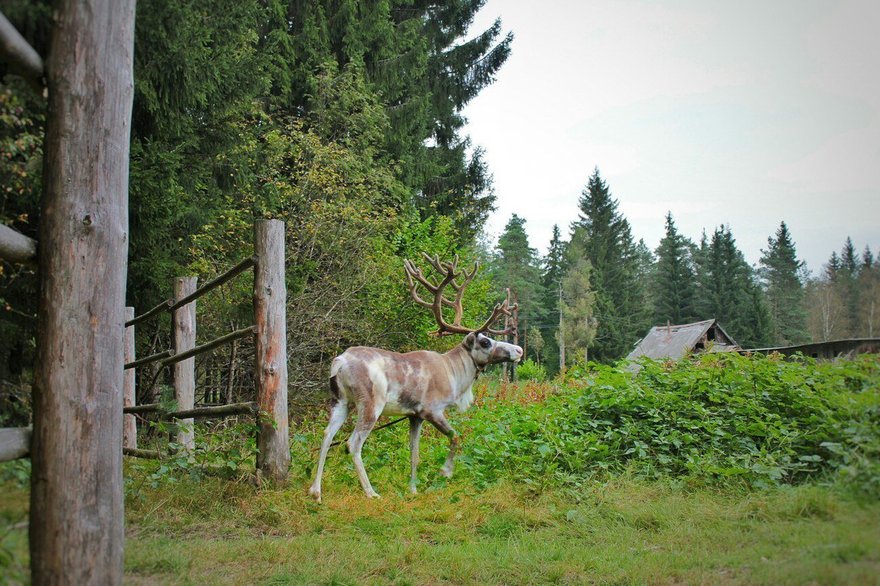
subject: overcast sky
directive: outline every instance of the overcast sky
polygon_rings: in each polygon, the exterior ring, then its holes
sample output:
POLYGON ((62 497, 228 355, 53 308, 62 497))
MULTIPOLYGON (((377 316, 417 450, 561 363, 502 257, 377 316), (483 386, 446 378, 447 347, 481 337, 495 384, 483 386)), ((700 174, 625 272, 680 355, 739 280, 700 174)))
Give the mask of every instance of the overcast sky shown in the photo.
POLYGON ((702 231, 727 223, 748 261, 755 263, 782 219, 788 224, 800 256, 816 272, 849 234, 860 251, 869 243, 876 256, 880 241, 880 0, 766 0, 760 1, 662 0, 488 0, 472 30, 486 29, 497 16, 515 35, 512 54, 493 83, 465 109, 472 142, 486 149, 486 159, 494 176, 498 208, 489 221, 489 234, 497 237, 513 212, 525 218, 532 246, 545 253, 554 223, 568 236, 570 223, 577 218, 577 200, 594 167, 598 167, 638 237, 654 250, 663 236, 665 212, 670 209, 681 232, 697 241, 702 231))

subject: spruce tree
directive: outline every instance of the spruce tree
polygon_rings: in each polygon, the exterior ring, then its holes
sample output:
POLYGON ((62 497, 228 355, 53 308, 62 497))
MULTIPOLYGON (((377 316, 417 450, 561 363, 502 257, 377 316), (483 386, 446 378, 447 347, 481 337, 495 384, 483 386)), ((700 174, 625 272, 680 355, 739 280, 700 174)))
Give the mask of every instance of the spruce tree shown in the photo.
POLYGON ((582 234, 583 254, 592 266, 591 281, 596 294, 595 314, 597 329, 591 352, 593 358, 599 361, 610 361, 625 356, 644 333, 651 317, 646 312, 644 283, 639 281, 639 261, 638 250, 633 240, 629 223, 618 211, 618 202, 613 198, 607 185, 596 168, 582 193, 579 203, 580 212, 578 220, 573 224, 573 242, 575 234, 582 234))
POLYGON ((670 322, 674 324, 687 323, 695 319, 695 309, 696 275, 691 254, 692 243, 677 231, 671 212, 666 215, 665 235, 656 251, 657 258, 654 283, 654 323, 659 324, 670 322))
POLYGON ((549 372, 555 372, 559 363, 559 348, 556 334, 560 320, 559 305, 560 289, 566 266, 565 258, 567 243, 561 239, 561 234, 558 225, 554 225, 548 251, 542 262, 542 284, 544 288, 545 296, 544 304, 547 314, 543 330, 554 333, 550 336, 545 336, 545 355, 549 372))
POLYGON ((806 327, 806 312, 804 304, 804 288, 800 275, 804 267, 804 262, 798 260, 794 244, 786 224, 782 221, 774 236, 768 237, 768 246, 766 250, 762 250, 760 274, 763 280, 772 324, 772 343, 779 345, 792 345, 806 342, 809 338, 806 327))
POLYGON ((519 304, 519 340, 524 340, 523 336, 530 326, 541 323, 545 315, 544 302, 544 290, 541 283, 541 276, 537 251, 530 246, 525 228, 525 220, 514 213, 499 238, 493 272, 499 285, 510 289, 513 302, 519 304))
POLYGON ((716 318, 743 348, 766 347, 770 342, 770 325, 769 312, 755 280, 754 271, 745 260, 729 228, 722 226, 715 230, 710 241, 704 233, 697 256, 697 274, 698 290, 696 306, 701 319, 716 318))

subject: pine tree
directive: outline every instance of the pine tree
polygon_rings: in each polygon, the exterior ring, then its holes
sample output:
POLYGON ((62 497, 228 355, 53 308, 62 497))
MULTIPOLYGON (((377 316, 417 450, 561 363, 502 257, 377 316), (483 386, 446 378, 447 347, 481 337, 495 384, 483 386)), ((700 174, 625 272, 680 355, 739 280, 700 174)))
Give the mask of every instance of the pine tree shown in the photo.
POLYGON ((774 237, 768 237, 768 248, 762 251, 760 275, 763 279, 772 325, 772 343, 779 345, 792 345, 806 342, 809 338, 806 327, 806 312, 804 304, 804 288, 800 275, 804 267, 804 261, 798 261, 794 243, 785 222, 781 223, 774 237))
POLYGON ((657 260, 654 283, 654 323, 659 324, 670 322, 674 324, 687 323, 695 319, 695 309, 696 275, 691 254, 692 243, 677 231, 671 212, 668 212, 666 218, 666 232, 656 251, 657 260))
POLYGON ((649 322, 650 315, 646 312, 645 301, 646 297, 645 284, 639 281, 639 261, 638 250, 633 240, 629 223, 618 211, 618 202, 612 197, 608 187, 596 168, 582 193, 579 203, 579 218, 573 225, 573 242, 576 234, 582 233, 583 254, 590 262, 592 269, 591 278, 593 289, 596 293, 595 316, 598 324, 591 354, 598 361, 608 361, 624 357, 643 334, 649 322))

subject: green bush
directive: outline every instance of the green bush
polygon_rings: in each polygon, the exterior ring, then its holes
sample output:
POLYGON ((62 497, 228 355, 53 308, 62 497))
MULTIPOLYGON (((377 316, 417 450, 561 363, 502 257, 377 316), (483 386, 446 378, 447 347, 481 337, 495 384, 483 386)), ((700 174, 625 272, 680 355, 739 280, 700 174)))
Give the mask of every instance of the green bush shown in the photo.
POLYGON ((518 380, 542 382, 546 379, 547 375, 545 367, 531 359, 527 359, 516 367, 516 375, 518 380))
POLYGON ((831 472, 846 476, 874 494, 880 494, 878 463, 880 439, 880 364, 872 357, 832 364, 803 359, 788 361, 760 356, 748 357, 733 355, 706 355, 692 362, 664 363, 646 361, 637 375, 615 366, 597 365, 572 370, 556 393, 543 403, 498 403, 474 411, 465 425, 465 434, 480 441, 466 441, 461 461, 463 469, 482 485, 507 477, 539 484, 554 482, 577 485, 598 473, 628 471, 648 477, 687 477, 705 482, 743 483, 757 487, 797 482, 831 472))

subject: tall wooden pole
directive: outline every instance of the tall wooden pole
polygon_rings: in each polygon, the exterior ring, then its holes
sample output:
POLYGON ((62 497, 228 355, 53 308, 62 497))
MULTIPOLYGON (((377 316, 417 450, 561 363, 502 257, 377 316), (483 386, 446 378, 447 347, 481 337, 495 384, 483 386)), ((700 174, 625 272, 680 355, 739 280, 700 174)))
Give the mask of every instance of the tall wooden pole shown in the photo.
MULTIPOLYGON (((196 300, 174 310, 173 317, 175 354, 180 354, 195 347, 196 333, 196 300)), ((174 375, 173 380, 178 411, 190 410, 194 408, 195 385, 195 357, 174 363, 174 375)), ((179 419, 177 423, 177 443, 186 450, 192 450, 195 446, 194 440, 193 419, 179 419)), ((180 300, 196 291, 197 285, 197 277, 179 277, 174 279, 174 291, 175 299, 180 300)))
MULTIPOLYGON (((123 402, 123 407, 130 407, 136 404, 136 371, 133 367, 124 371, 123 402)), ((137 449, 137 434, 136 417, 132 414, 124 414, 123 419, 123 448, 137 449)), ((125 328, 124 339, 124 362, 127 364, 135 360, 135 326, 133 325, 125 328)), ((134 307, 125 307, 125 322, 134 318, 134 307)))
POLYGON ((563 302, 563 293, 561 279, 558 286, 559 300, 559 327, 558 331, 559 353, 559 369, 560 373, 564 373, 566 364, 565 349, 565 342, 563 326, 563 314, 562 310, 563 302))
POLYGON ((35 376, 30 519, 30 557, 33 584, 121 584, 123 571, 122 403, 124 314, 128 240, 128 183, 130 127, 133 86, 132 69, 135 0, 58 0, 54 5, 54 30, 47 65, 49 99, 44 153, 43 188, 40 223, 40 290, 37 367, 35 376))
POLYGON ((254 286, 254 311, 257 330, 256 339, 256 359, 255 372, 258 406, 260 411, 257 444, 257 469, 264 477, 279 481, 287 480, 290 461, 288 426, 286 324, 286 301, 284 223, 278 220, 258 220, 255 225, 255 253, 259 259, 255 269, 254 286))

